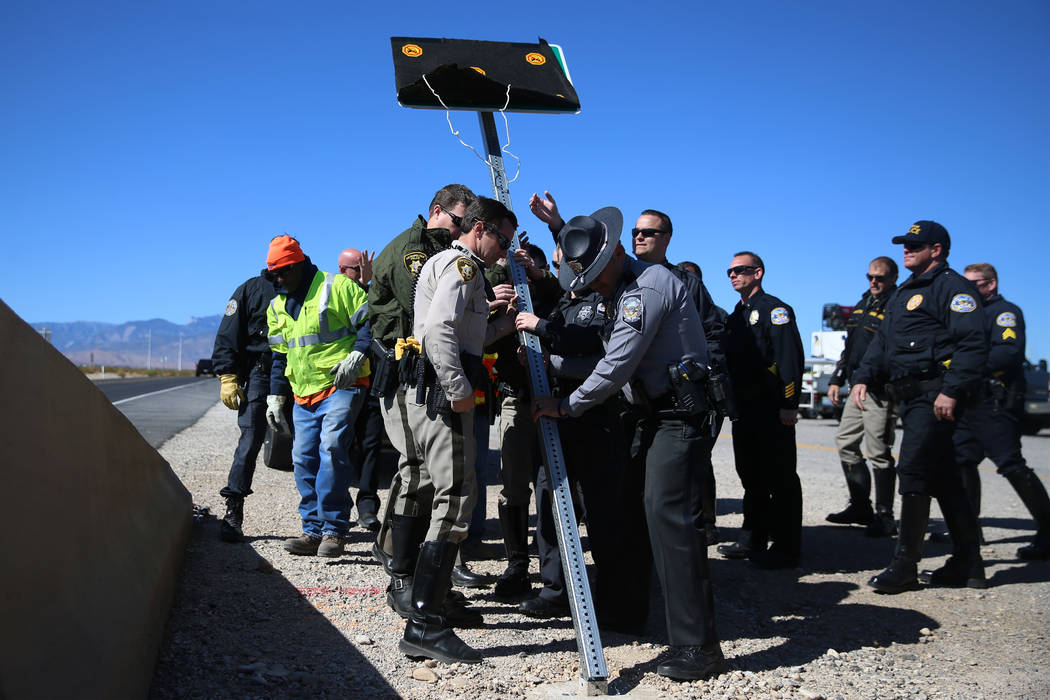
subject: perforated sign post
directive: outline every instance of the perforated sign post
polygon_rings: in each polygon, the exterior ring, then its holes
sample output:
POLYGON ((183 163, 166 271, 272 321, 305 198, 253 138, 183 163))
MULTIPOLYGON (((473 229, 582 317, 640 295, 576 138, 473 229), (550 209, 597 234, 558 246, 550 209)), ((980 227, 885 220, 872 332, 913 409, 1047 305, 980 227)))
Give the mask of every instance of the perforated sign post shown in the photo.
MULTIPOLYGON (((393 37, 392 41, 399 102, 410 107, 477 111, 495 198, 508 208, 513 209, 493 111, 576 112, 580 107, 559 47, 545 43, 532 44, 393 37)), ((586 696, 606 694, 608 674, 569 485, 557 421, 543 416, 538 421, 546 466, 554 492, 555 520, 563 568, 581 663, 581 689, 586 696)), ((519 335, 525 348, 533 396, 542 397, 551 395, 539 337, 524 331, 519 335)), ((520 311, 533 312, 526 272, 511 257, 507 257, 520 311)), ((518 235, 514 235, 512 250, 521 247, 518 235)))

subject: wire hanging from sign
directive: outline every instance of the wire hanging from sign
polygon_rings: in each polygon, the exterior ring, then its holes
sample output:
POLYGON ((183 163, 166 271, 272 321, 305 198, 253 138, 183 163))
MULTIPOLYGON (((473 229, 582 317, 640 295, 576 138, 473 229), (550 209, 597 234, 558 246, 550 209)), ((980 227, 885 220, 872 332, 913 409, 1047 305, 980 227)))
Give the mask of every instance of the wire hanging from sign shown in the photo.
MULTIPOLYGON (((509 150, 510 142, 509 121, 506 115, 506 110, 509 106, 511 85, 507 84, 505 105, 498 110, 504 121, 507 140, 501 147, 501 153, 505 153, 514 159, 517 164, 514 177, 508 180, 508 184, 514 183, 518 178, 521 170, 521 160, 509 150)), ((473 146, 464 141, 460 135, 460 131, 455 129, 451 121, 450 110, 441 97, 431 85, 425 74, 421 76, 424 83, 445 110, 446 118, 452 134, 465 147, 469 149, 488 167, 489 163, 473 146)))

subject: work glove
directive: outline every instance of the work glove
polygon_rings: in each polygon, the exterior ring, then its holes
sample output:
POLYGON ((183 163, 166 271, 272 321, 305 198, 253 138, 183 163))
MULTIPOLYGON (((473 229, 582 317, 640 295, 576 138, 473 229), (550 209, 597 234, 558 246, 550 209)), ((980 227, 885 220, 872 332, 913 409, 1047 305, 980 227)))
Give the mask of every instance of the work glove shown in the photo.
POLYGON ((347 389, 354 385, 358 378, 360 368, 366 358, 363 352, 353 350, 337 365, 331 369, 330 375, 334 376, 334 384, 337 389, 347 389))
POLYGON ((245 400, 245 396, 239 385, 237 375, 233 374, 225 374, 220 376, 220 397, 223 404, 228 408, 232 410, 238 410, 240 406, 245 400))
POLYGON ((276 433, 289 434, 290 432, 284 413, 283 408, 287 397, 280 395, 268 395, 266 401, 267 405, 266 414, 266 419, 272 430, 276 433))

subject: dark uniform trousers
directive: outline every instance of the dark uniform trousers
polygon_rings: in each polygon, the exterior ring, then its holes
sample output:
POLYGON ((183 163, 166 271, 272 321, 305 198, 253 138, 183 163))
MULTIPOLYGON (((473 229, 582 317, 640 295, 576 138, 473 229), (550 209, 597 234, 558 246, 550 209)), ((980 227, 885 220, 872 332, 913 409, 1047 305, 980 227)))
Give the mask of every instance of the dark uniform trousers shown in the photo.
MULTIPOLYGON (((643 559, 650 554, 664 595, 666 625, 670 644, 674 646, 710 646, 718 643, 713 614, 713 597, 704 531, 698 526, 696 508, 703 489, 703 474, 693 467, 698 461, 696 452, 702 449, 703 430, 709 427, 702 416, 684 418, 656 417, 640 418, 635 429, 630 462, 624 488, 623 530, 626 536, 622 550, 630 553, 634 584, 648 599, 648 568, 643 559), (644 526, 638 527, 637 516, 639 499, 644 513, 644 526), (643 542, 647 530, 649 542, 643 542)), ((621 617, 631 615, 639 610, 624 607, 621 617)))
POLYGON ((358 512, 369 512, 376 514, 378 507, 378 462, 384 431, 384 427, 379 398, 367 395, 353 427, 352 464, 356 467, 358 487, 357 502, 358 512))
POLYGON ((763 551, 771 537, 775 547, 788 556, 799 556, 801 549, 802 506, 801 484, 797 472, 797 458, 794 426, 781 424, 778 405, 774 401, 758 405, 743 405, 739 419, 733 423, 732 434, 736 469, 744 489, 743 510, 744 518, 743 529, 751 531, 753 551, 763 551))
POLYGON ((267 425, 265 414, 267 406, 266 398, 269 393, 269 379, 272 355, 264 352, 250 370, 248 380, 244 387, 245 399, 238 408, 238 425, 241 432, 226 486, 219 493, 224 498, 243 498, 252 493, 251 487, 259 451, 266 437, 267 425))
MULTIPOLYGON (((614 401, 589 410, 579 417, 562 419, 558 424, 567 474, 574 499, 579 492, 584 503, 573 502, 578 518, 583 505, 586 510, 588 544, 595 562, 596 574, 596 604, 598 612, 615 611, 619 606, 618 592, 633 575, 622 565, 627 562, 622 551, 620 500, 622 496, 621 487, 626 465, 627 446, 617 426, 617 414, 614 401)), ((536 533, 541 579, 544 585, 538 596, 551 601, 565 603, 566 590, 556 531, 552 488, 546 468, 540 468, 536 480, 538 520, 536 533)))
POLYGON ((934 390, 915 398, 901 402, 899 409, 903 430, 898 467, 899 491, 902 495, 912 493, 935 497, 940 499, 962 490, 962 483, 959 471, 956 467, 953 444, 953 434, 958 423, 965 414, 963 401, 958 401, 954 411, 956 421, 936 420, 932 404, 939 392, 934 390))
POLYGON ((1012 410, 1001 405, 999 401, 989 395, 968 406, 962 418, 958 419, 954 434, 955 461, 963 468, 974 468, 987 456, 996 465, 998 473, 1006 477, 1014 474, 1027 472, 1029 468, 1021 453, 1020 444, 1020 425, 1023 407, 1020 403, 1012 410))

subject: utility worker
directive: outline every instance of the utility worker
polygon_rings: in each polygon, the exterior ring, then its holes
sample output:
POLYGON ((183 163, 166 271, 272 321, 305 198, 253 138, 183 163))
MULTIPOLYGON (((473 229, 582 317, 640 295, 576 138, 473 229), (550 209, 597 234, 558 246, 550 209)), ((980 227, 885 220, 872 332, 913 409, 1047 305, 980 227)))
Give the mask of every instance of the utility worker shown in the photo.
POLYGON ((284 549, 292 554, 337 557, 343 553, 352 503, 349 491, 351 473, 347 456, 353 424, 365 394, 356 383, 360 375, 368 372, 365 353, 369 344, 365 291, 345 276, 321 271, 304 255, 297 240, 285 234, 272 239, 267 257, 267 267, 277 282, 277 293, 267 310, 269 343, 275 355, 270 379, 267 418, 278 430, 283 422, 284 387, 290 384, 294 399, 293 420, 296 427, 293 443, 293 469, 301 500, 299 506, 303 535, 284 542, 284 549))
POLYGON ((937 222, 925 220, 914 223, 906 234, 894 237, 891 242, 904 245, 904 266, 912 272, 887 304, 884 321, 854 374, 850 398, 863 412, 869 385, 885 386, 887 395, 898 403, 903 429, 898 468, 901 501, 898 544, 888 569, 872 577, 868 584, 879 592, 893 594, 919 588, 920 581, 917 569, 928 522, 931 496, 936 496, 953 541, 954 551, 946 565, 925 577, 936 584, 982 588, 987 586, 979 546, 976 515, 965 495, 953 451, 953 433, 968 398, 978 387, 988 356, 984 311, 973 284, 947 266, 950 238, 945 228, 937 222))
MULTIPOLYGON (((570 275, 569 291, 592 289, 608 300, 615 316, 605 338, 605 355, 581 385, 567 396, 534 398, 534 416, 577 417, 624 389, 638 414, 630 468, 644 480, 644 524, 624 523, 623 532, 647 532, 656 569, 664 595, 669 640, 677 654, 656 667, 657 673, 678 680, 701 680, 727 670, 715 627, 712 590, 703 535, 696 525, 694 507, 701 486, 699 473, 683 466, 693 464, 707 410, 702 393, 709 355, 697 309, 685 286, 664 267, 643 263, 628 257, 618 240, 623 224, 621 211, 611 206, 588 215, 571 218, 560 231, 559 241, 563 256, 559 275, 570 275)), ((624 555, 638 556, 638 542, 623 545, 624 555)))
MULTIPOLYGON (((414 301, 413 337, 418 343, 413 389, 405 397, 405 413, 414 451, 423 465, 418 470, 405 462, 401 477, 403 485, 417 479, 429 483, 433 496, 424 540, 419 548, 411 586, 411 609, 400 645, 401 651, 411 657, 426 657, 447 663, 478 663, 482 657, 455 634, 444 612, 459 544, 465 537, 476 494, 474 416, 474 387, 488 384, 488 372, 481 359, 484 346, 513 330, 513 316, 505 314, 489 324, 490 305, 483 268, 498 261, 509 247, 517 226, 514 214, 498 201, 479 196, 465 211, 462 221, 462 233, 449 249, 430 257, 419 272, 414 301)), ((400 492, 395 512, 406 512, 410 491, 400 492)), ((395 549, 395 561, 406 555, 395 549)), ((401 545, 395 532, 395 547, 401 545)))
POLYGON ((1024 316, 1020 308, 1008 301, 999 293, 997 271, 988 263, 969 264, 964 271, 965 277, 976 285, 985 305, 985 318, 989 343, 989 355, 976 400, 959 420, 954 435, 955 459, 961 470, 964 485, 976 514, 980 515, 981 493, 978 465, 987 455, 1013 487, 1037 524, 1037 532, 1033 541, 1017 550, 1017 556, 1024 560, 1050 559, 1050 499, 1040 479, 1027 464, 1021 452, 1020 427, 1026 390, 1023 366, 1026 340, 1024 316))
MULTIPOLYGON (((352 428, 351 458, 356 456, 358 487, 356 503, 359 525, 372 532, 378 532, 381 526, 377 515, 380 502, 378 494, 378 466, 384 430, 378 397, 372 396, 370 392, 371 374, 360 377, 356 382, 365 395, 361 409, 352 428)), ((366 293, 372 276, 371 266, 375 255, 367 250, 362 251, 350 247, 341 252, 338 259, 339 272, 360 286, 366 293)))
MULTIPOLYGON (((836 437, 837 446, 850 497, 847 509, 827 515, 826 520, 838 524, 858 524, 866 526, 865 534, 872 537, 891 536, 896 534, 893 512, 896 476, 892 447, 895 439, 896 414, 894 404, 882 391, 870 386, 866 396, 866 411, 860 411, 849 400, 845 403, 836 437), (872 476, 860 447, 865 436, 869 460, 874 471, 876 506, 873 512, 870 497, 872 476)), ((833 405, 839 406, 841 387, 848 383, 883 321, 886 305, 895 288, 899 270, 892 258, 881 256, 871 261, 867 275, 869 287, 855 307, 847 322, 847 337, 844 349, 829 382, 828 396, 833 405)))
POLYGON ((250 494, 258 454, 266 435, 266 398, 268 393, 272 356, 267 338, 266 311, 276 292, 267 270, 247 280, 236 289, 227 303, 214 343, 212 358, 214 370, 220 379, 220 398, 227 408, 237 411, 240 436, 228 477, 227 485, 219 492, 226 502, 226 511, 220 523, 220 539, 229 542, 240 542, 242 537, 244 499, 250 494))

